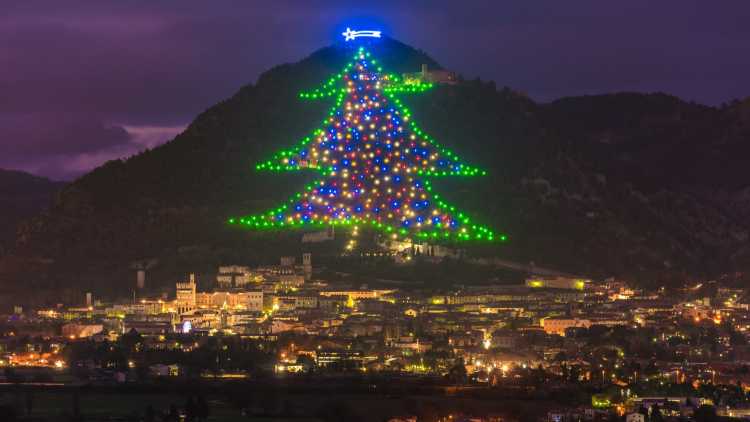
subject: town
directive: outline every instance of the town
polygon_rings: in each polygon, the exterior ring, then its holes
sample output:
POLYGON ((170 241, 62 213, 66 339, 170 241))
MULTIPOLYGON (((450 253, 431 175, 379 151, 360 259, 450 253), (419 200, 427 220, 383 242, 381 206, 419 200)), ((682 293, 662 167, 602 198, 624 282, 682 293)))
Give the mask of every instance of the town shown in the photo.
MULTIPOLYGON (((219 265, 212 280, 198 280, 191 274, 157 297, 149 296, 144 269, 135 273, 133 298, 105 304, 89 292, 79 302, 45 309, 15 309, 15 314, 4 316, 0 348, 4 382, 20 384, 44 382, 62 385, 135 385, 163 380, 191 379, 232 382, 249 381, 265 376, 283 380, 344 378, 368 376, 426 382, 456 394, 485 390, 529 398, 566 396, 565 404, 551 405, 543 417, 555 422, 627 416, 627 422, 654 420, 654 411, 665 417, 692 417, 700 413, 737 417, 750 416, 750 347, 746 341, 750 318, 750 298, 746 289, 726 287, 714 280, 678 288, 644 290, 613 279, 597 280, 566 276, 530 275, 515 282, 487 285, 460 285, 450 289, 417 288, 387 279, 367 286, 321 279, 310 253, 281 257, 279 264, 252 268, 240 265, 219 265)), ((276 411, 257 407, 246 412, 276 411)), ((407 253, 417 261, 420 253, 407 253)))

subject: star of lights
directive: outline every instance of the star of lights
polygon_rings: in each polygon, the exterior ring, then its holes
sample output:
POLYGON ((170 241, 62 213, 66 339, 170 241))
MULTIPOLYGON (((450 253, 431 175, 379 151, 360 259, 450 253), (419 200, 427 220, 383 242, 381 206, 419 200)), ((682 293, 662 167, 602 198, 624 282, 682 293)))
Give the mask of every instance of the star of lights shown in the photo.
POLYGON ((360 31, 353 30, 347 27, 346 31, 341 34, 344 36, 345 41, 351 41, 357 38, 361 37, 365 37, 380 38, 381 36, 381 31, 373 30, 358 30, 360 31))
MULTIPOLYGON (((453 240, 507 240, 506 236, 493 233, 490 229, 472 222, 470 218, 432 192, 430 178, 442 176, 466 176, 485 175, 484 171, 462 163, 454 153, 436 142, 412 121, 410 112, 395 95, 402 93, 421 92, 433 86, 425 83, 406 83, 396 75, 384 73, 382 69, 364 48, 359 48, 349 64, 320 88, 299 95, 304 99, 332 97, 336 100, 320 127, 293 148, 276 154, 272 159, 258 164, 255 169, 276 171, 309 169, 320 173, 321 177, 288 200, 286 204, 262 214, 230 219, 230 223, 256 228, 273 228, 342 225, 351 226, 355 237, 360 229, 368 226, 384 232, 393 238, 412 236, 422 241, 453 240)), ((359 33, 376 31, 352 31, 348 28, 344 36, 357 37, 359 33)), ((349 244, 352 249, 356 242, 352 240, 349 244)))

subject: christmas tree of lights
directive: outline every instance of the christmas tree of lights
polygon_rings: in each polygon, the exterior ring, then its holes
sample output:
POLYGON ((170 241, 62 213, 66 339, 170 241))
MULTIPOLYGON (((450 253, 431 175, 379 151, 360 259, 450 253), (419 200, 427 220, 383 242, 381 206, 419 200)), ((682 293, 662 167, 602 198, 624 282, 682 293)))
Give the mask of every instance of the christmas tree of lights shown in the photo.
POLYGON ((429 179, 441 176, 466 176, 485 175, 484 171, 462 163, 454 153, 440 145, 413 122, 409 111, 398 98, 398 94, 422 92, 432 87, 431 83, 420 81, 404 81, 397 75, 384 73, 378 62, 361 46, 349 64, 339 73, 315 90, 298 94, 303 99, 335 98, 335 103, 320 127, 293 148, 279 152, 271 159, 256 165, 257 170, 279 171, 312 170, 321 173, 321 178, 307 186, 281 206, 261 214, 229 219, 230 223, 258 229, 264 229, 340 225, 351 226, 354 234, 362 227, 371 227, 386 233, 392 239, 412 239, 418 241, 460 240, 506 240, 506 236, 496 234, 486 227, 478 225, 456 207, 445 202, 433 189, 429 179))

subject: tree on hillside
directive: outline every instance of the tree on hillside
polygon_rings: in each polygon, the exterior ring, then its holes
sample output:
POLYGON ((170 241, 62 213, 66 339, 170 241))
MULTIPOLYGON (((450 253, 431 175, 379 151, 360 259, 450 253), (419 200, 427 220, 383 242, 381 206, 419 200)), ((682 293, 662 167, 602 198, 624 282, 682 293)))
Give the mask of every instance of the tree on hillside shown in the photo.
POLYGON ((319 172, 321 177, 281 206, 262 214, 230 219, 230 223, 256 229, 340 225, 351 226, 355 237, 360 226, 376 229, 394 239, 414 237, 418 240, 506 240, 505 235, 497 235, 487 228, 477 224, 454 206, 450 205, 434 192, 429 179, 444 176, 476 176, 486 172, 462 163, 454 153, 440 145, 413 122, 409 111, 398 98, 397 94, 419 92, 429 89, 433 84, 418 82, 405 82, 397 75, 384 73, 378 62, 363 48, 359 48, 349 64, 320 88, 308 93, 299 94, 301 98, 317 99, 333 97, 337 101, 320 127, 290 150, 281 151, 271 159, 256 166, 258 170, 291 171, 310 169, 319 172))

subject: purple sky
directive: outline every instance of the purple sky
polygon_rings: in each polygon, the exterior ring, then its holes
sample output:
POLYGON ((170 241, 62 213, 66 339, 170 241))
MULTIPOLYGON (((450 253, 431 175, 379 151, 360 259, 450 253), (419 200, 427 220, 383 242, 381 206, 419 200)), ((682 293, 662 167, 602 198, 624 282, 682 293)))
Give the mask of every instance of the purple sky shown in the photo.
POLYGON ((200 1, 106 0, 4 0, 0 17, 0 167, 20 169, 57 179, 72 179, 109 159, 126 156, 174 137, 199 112, 226 97, 273 65, 298 60, 332 41, 343 24, 365 20, 375 22, 391 36, 428 52, 441 64, 468 77, 478 76, 525 92, 543 102, 562 96, 623 91, 663 91, 710 105, 750 95, 750 2, 742 0, 716 2, 683 0, 573 1, 550 0, 508 1, 381 0, 376 2, 297 0, 200 1))

